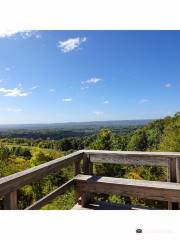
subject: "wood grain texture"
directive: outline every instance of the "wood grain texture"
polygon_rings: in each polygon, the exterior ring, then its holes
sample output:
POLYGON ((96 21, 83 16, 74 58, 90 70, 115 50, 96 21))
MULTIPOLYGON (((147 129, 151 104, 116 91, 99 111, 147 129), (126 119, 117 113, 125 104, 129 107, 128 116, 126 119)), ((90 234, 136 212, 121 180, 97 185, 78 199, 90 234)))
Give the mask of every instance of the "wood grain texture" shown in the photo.
MULTIPOLYGON (((177 183, 180 183, 180 158, 177 158, 176 161, 176 173, 177 179, 177 183)), ((178 204, 178 208, 180 211, 180 200, 178 204)))
POLYGON ((65 167, 70 164, 74 163, 74 162, 79 160, 82 159, 83 155, 84 154, 80 151, 73 153, 63 157, 53 160, 48 162, 29 169, 11 175, 0 179, 0 196, 3 196, 18 189, 19 188, 36 180, 38 180, 47 175, 51 173, 56 172, 61 168, 65 167))
MULTIPOLYGON (((177 182, 177 178, 176 163, 176 159, 170 159, 168 162, 168 179, 166 179, 170 182, 177 182)), ((174 210, 178 209, 178 203, 172 202, 168 202, 168 209, 170 210, 174 210)))
POLYGON ((99 193, 112 194, 116 194, 124 196, 131 196, 147 199, 158 200, 162 201, 179 202, 180 200, 180 184, 178 183, 161 182, 153 181, 138 180, 128 179, 116 178, 104 177, 81 175, 79 175, 75 177, 75 186, 81 190, 81 192, 90 192, 99 193))
MULTIPOLYGON (((81 203, 82 207, 86 207, 90 202, 92 200, 91 197, 92 194, 88 193, 90 192, 82 192, 81 189, 77 188, 75 188, 75 190, 78 194, 78 197, 81 197, 81 201, 78 201, 81 203)), ((84 154, 83 159, 83 173, 87 175, 90 175, 91 173, 92 168, 91 167, 90 157, 89 154, 84 155, 86 154, 84 154)))
POLYGON ((72 187, 73 187, 74 183, 74 180, 73 179, 65 183, 61 186, 55 190, 39 200, 27 208, 25 209, 28 210, 37 210, 41 208, 45 205, 49 203, 55 198, 60 195, 64 193, 72 187))
POLYGON ((135 156, 144 156, 151 157, 149 156, 155 157, 159 157, 157 156, 165 158, 167 157, 168 158, 173 158, 175 159, 180 158, 180 153, 178 152, 150 152, 134 151, 118 151, 102 150, 88 150, 84 149, 86 150, 81 150, 81 152, 84 152, 86 154, 91 154, 89 155, 96 154, 115 154, 122 155, 126 154, 124 155, 135 156))
MULTIPOLYGON (((74 170, 75 176, 81 173, 81 166, 80 165, 81 161, 80 160, 75 162, 75 165, 74 168, 75 166, 74 170)), ((78 191, 75 190, 75 201, 76 203, 80 203, 80 196, 78 192, 78 191)))
POLYGON ((14 191, 9 193, 5 196, 4 201, 4 209, 7 210, 16 210, 17 208, 17 193, 18 192, 14 191))
POLYGON ((146 152, 126 151, 114 151, 94 150, 84 150, 84 155, 89 154, 91 162, 102 163, 124 164, 133 165, 140 165, 159 166, 168 166, 168 163, 170 159, 175 159, 178 157, 180 157, 180 153, 173 153, 153 152, 146 152))

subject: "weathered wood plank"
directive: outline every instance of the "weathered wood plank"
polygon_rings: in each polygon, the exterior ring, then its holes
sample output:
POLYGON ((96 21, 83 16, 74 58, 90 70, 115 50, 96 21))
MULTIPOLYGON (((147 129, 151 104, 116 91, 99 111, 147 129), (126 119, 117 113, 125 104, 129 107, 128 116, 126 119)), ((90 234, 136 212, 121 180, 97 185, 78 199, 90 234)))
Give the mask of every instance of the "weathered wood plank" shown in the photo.
POLYGON ((77 151, 79 152, 76 152, 48 162, 29 169, 11 175, 0 179, 0 196, 3 196, 10 192, 14 191, 21 187, 34 181, 37 180, 41 179, 42 177, 54 172, 58 171, 59 169, 64 167, 72 163, 81 159, 82 159, 83 155, 82 151, 77 151))
MULTIPOLYGON (((91 200, 91 194, 87 192, 82 192, 81 189, 77 188, 75 188, 76 192, 78 192, 78 196, 81 196, 81 203, 82 207, 86 207, 91 200)), ((91 174, 91 169, 92 171, 91 165, 90 158, 88 154, 87 154, 83 156, 83 170, 84 174, 89 175, 91 174)))
POLYGON ((102 163, 124 164, 133 165, 138 165, 157 166, 163 166, 167 167, 168 165, 168 160, 171 159, 175 159, 176 155, 170 154, 167 155, 162 153, 157 152, 157 153, 136 152, 120 151, 108 151, 90 150, 85 150, 84 154, 89 154, 91 162, 102 163))
MULTIPOLYGON (((177 158, 176 161, 176 178, 178 179, 176 179, 178 184, 179 182, 180 184, 180 158, 177 158)), ((180 200, 178 204, 178 208, 180 211, 180 200)))
POLYGON ((61 186, 50 193, 36 202, 34 203, 30 206, 25 209, 27 210, 37 210, 39 209, 50 202, 55 198, 60 195, 64 193, 72 187, 74 186, 74 181, 73 179, 65 183, 61 186))
POLYGON ((76 161, 75 160, 74 167, 74 172, 75 176, 79 174, 80 174, 81 169, 80 168, 80 160, 76 161))
POLYGON ((151 181, 139 180, 127 179, 117 178, 103 177, 82 175, 78 175, 75 179, 75 186, 80 189, 81 189, 81 192, 90 192, 99 193, 112 194, 116 194, 124 196, 131 196, 138 197, 146 199, 158 200, 162 201, 179 202, 180 200, 180 184, 178 183, 162 182, 151 181))
POLYGON ((157 156, 164 158, 173 158, 175 159, 180 158, 180 152, 151 152, 135 151, 118 151, 102 150, 88 150, 84 149, 86 150, 81 150, 86 154, 91 154, 89 155, 96 154, 112 154, 125 155, 123 154, 130 156, 144 156, 151 157, 149 156, 155 157, 159 157, 157 156))
MULTIPOLYGON (((75 162, 75 167, 74 172, 75 170, 75 176, 79 174, 80 174, 81 169, 80 164, 80 160, 75 162)), ((76 203, 80 203, 80 197, 79 192, 75 190, 75 201, 76 203)))
POLYGON ((4 209, 7 210, 16 210, 17 208, 17 193, 18 192, 14 191, 9 193, 5 196, 4 201, 4 209))
MULTIPOLYGON (((171 182, 177 182, 176 167, 176 159, 170 159, 168 163, 168 181, 171 182)), ((174 210, 178 209, 178 203, 172 202, 168 202, 168 209, 170 210, 174 210)))

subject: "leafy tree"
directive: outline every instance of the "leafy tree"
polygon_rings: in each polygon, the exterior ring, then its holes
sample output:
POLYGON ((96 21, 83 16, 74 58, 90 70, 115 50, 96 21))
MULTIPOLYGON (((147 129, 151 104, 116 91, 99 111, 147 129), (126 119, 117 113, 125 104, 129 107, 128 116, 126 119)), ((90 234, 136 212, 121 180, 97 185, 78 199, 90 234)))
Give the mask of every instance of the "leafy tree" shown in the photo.
POLYGON ((109 150, 111 149, 112 141, 112 132, 108 129, 101 129, 98 134, 97 137, 97 139, 89 146, 93 149, 109 150))
POLYGON ((136 131, 135 132, 130 139, 130 140, 127 147, 128 150, 137 151, 145 151, 147 147, 147 138, 146 133, 144 129, 140 129, 136 131))
POLYGON ((160 145, 160 149, 161 151, 165 151, 180 152, 180 113, 177 113, 173 119, 170 120, 172 121, 168 123, 166 127, 163 135, 161 141, 160 145))
POLYGON ((46 162, 51 160, 52 159, 48 156, 50 155, 45 154, 40 148, 34 148, 32 151, 32 156, 31 161, 30 159, 31 165, 32 167, 38 165, 39 165, 46 162))

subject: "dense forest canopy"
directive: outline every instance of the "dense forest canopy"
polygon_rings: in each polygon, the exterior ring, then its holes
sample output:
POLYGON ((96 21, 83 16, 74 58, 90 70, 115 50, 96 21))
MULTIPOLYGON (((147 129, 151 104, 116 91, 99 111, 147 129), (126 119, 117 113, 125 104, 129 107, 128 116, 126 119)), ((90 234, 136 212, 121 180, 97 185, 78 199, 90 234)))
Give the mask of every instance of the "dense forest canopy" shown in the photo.
MULTIPOLYGON (((66 131, 66 135, 62 130, 55 129, 43 130, 45 129, 35 130, 20 130, 1 132, 0 137, 0 178, 43 163, 80 149, 92 149, 134 151, 163 151, 180 152, 180 112, 171 117, 169 116, 163 119, 153 121, 144 126, 130 126, 102 128, 89 133, 86 129, 66 131)), ((72 166, 62 170, 54 175, 48 176, 39 181, 26 186, 22 188, 18 191, 18 207, 22 209, 45 195, 69 179, 73 176, 73 167, 72 166)), ((162 167, 147 167, 141 166, 137 167, 121 165, 103 164, 94 164, 94 174, 118 177, 124 177, 128 178, 166 181, 167 175, 166 169, 162 167)), ((115 195, 109 196, 100 194, 95 197, 98 199, 119 203, 140 204, 153 207, 166 208, 166 203, 164 203, 134 198, 125 198, 115 195)), ((74 203, 74 193, 71 191, 55 200, 50 204, 44 207, 44 209, 70 209, 74 203)), ((2 198, 0 202, 2 206, 2 198)))

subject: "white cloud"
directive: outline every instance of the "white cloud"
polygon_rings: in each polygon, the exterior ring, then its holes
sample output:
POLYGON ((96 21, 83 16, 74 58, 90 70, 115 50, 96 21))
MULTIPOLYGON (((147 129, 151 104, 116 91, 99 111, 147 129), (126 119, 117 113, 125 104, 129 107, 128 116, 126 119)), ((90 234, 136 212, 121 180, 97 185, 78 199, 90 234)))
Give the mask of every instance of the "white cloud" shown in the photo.
POLYGON ((5 67, 5 71, 10 71, 12 69, 9 67, 5 67))
POLYGON ((141 98, 140 103, 147 103, 151 100, 147 99, 142 99, 141 98))
POLYGON ((0 38, 10 37, 22 31, 12 30, 0 30, 0 38))
POLYGON ((0 79, 0 83, 4 82, 2 81, 4 80, 0 79))
POLYGON ((106 104, 109 104, 109 101, 107 100, 102 103, 106 104))
POLYGON ((7 111, 10 112, 21 112, 24 111, 20 108, 7 108, 7 111))
POLYGON ((36 85, 32 87, 31 86, 30 90, 33 90, 38 88, 40 86, 36 85))
POLYGON ((11 71, 12 70, 16 68, 13 66, 6 66, 4 70, 7 72, 11 71))
POLYGON ((104 115, 104 112, 98 111, 94 112, 94 114, 98 117, 100 117, 104 115))
POLYGON ((79 48, 79 47, 82 43, 87 41, 87 38, 85 37, 81 38, 77 37, 78 38, 71 38, 65 41, 59 41, 58 44, 58 48, 60 48, 62 52, 67 53, 74 50, 75 49, 79 48))
POLYGON ((31 93, 29 92, 27 92, 20 88, 6 89, 8 88, 0 88, 0 93, 4 94, 3 95, 3 96, 14 97, 20 97, 27 96, 31 93))
POLYGON ((72 98, 63 98, 62 101, 65 102, 71 102, 72 100, 72 98))
POLYGON ((82 81, 81 83, 82 85, 87 84, 95 84, 103 80, 100 78, 94 77, 89 79, 85 81, 82 81))
POLYGON ((52 88, 48 90, 51 92, 55 92, 55 89, 52 88))
POLYGON ((17 36, 18 33, 23 39, 31 38, 30 37, 40 38, 41 36, 38 32, 38 31, 22 30, 0 30, 0 38, 8 38, 12 37, 17 36))
POLYGON ((168 88, 172 87, 172 84, 171 83, 167 83, 166 82, 165 87, 168 88))
POLYGON ((24 111, 22 110, 24 109, 13 107, 10 107, 6 108, 0 108, 0 111, 3 112, 14 112, 15 113, 24 111))
POLYGON ((81 90, 84 90, 89 88, 89 86, 81 86, 81 90))

